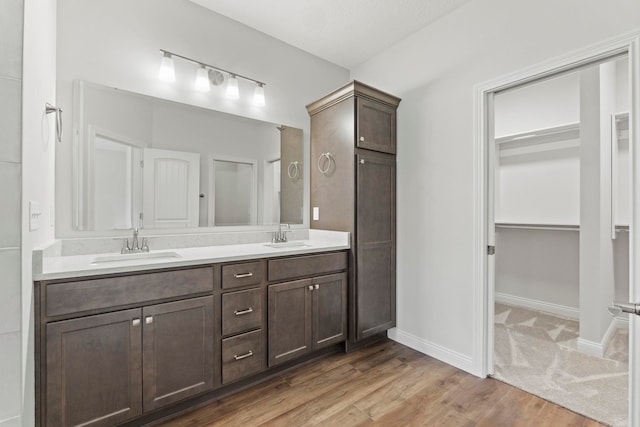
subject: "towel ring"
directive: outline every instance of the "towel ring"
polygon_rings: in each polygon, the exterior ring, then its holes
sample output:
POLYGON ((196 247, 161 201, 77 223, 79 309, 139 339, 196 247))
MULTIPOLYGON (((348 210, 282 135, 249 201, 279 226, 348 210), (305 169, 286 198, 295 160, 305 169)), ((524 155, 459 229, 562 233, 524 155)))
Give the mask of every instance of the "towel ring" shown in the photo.
POLYGON ((325 175, 331 170, 333 159, 332 154, 328 152, 326 153, 322 153, 319 158, 317 164, 317 165, 319 172, 325 175), (327 160, 326 164, 326 168, 322 168, 323 159, 327 160))
POLYGON ((300 165, 301 165, 298 161, 294 161, 289 164, 288 171, 288 177, 292 180, 297 180, 300 176, 300 165))
POLYGON ((54 106, 46 102, 45 106, 45 110, 46 114, 55 113, 56 117, 56 139, 58 143, 62 143, 62 109, 54 106))

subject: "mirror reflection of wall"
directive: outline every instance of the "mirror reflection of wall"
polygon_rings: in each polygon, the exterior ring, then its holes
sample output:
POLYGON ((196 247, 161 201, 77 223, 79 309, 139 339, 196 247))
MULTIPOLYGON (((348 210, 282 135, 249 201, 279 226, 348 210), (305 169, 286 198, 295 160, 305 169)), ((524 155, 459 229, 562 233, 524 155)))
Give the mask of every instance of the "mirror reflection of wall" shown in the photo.
POLYGON ((73 123, 76 138, 75 158, 57 167, 74 167, 74 222, 76 230, 111 230, 135 227, 164 228, 273 225, 282 222, 303 224, 304 167, 302 130, 285 126, 282 133, 277 125, 123 91, 87 82, 75 81, 73 123), (164 173, 184 172, 179 186, 176 179, 164 180, 165 184, 153 185, 155 179, 145 178, 148 170, 155 170, 151 175, 157 177, 156 163, 141 162, 152 150, 173 152, 170 168, 166 160, 164 173), (287 166, 295 163, 295 178, 281 177, 280 157, 286 157, 287 166), (196 167, 183 162, 180 168, 175 156, 188 158, 199 163, 196 167), (220 177, 213 179, 214 166, 219 166, 220 177), (243 159, 234 166, 229 159, 243 159), (227 162, 213 164, 213 158, 227 162), (167 209, 159 211, 158 202, 167 209), (196 172, 197 179, 187 178, 196 172), (171 205, 170 200, 183 201, 171 205))
POLYGON ((303 222, 303 196, 304 190, 303 181, 303 146, 297 142, 302 140, 302 130, 284 126, 278 127, 281 132, 281 163, 286 169, 280 175, 281 202, 280 223, 297 224, 303 222))

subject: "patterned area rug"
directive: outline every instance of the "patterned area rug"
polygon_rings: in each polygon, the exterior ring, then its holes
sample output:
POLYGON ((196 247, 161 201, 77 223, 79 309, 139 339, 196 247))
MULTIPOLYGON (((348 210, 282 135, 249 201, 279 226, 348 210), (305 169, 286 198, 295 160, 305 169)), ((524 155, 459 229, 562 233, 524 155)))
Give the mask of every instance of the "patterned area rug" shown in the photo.
POLYGON ((628 330, 618 329, 602 359, 577 352, 577 339, 579 335, 578 321, 517 307, 495 303, 495 378, 596 420, 614 426, 627 426, 628 409, 628 330))

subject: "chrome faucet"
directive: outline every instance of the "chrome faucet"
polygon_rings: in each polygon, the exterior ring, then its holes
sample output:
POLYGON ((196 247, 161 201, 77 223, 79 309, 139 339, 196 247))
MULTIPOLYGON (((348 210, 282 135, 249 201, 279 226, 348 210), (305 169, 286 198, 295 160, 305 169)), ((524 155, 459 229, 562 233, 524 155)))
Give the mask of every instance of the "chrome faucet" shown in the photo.
POLYGON ((146 252, 149 252, 149 247, 147 243, 147 239, 145 238, 142 239, 142 245, 139 244, 138 239, 139 232, 138 228, 133 228, 133 234, 132 241, 130 246, 127 238, 124 239, 123 246, 121 250, 121 254, 146 252))
POLYGON ((288 224, 279 224, 277 233, 276 231, 272 233, 272 238, 271 243, 280 243, 287 242, 287 237, 286 233, 290 231, 290 225, 288 224), (282 230, 283 226, 286 227, 286 230, 282 230))

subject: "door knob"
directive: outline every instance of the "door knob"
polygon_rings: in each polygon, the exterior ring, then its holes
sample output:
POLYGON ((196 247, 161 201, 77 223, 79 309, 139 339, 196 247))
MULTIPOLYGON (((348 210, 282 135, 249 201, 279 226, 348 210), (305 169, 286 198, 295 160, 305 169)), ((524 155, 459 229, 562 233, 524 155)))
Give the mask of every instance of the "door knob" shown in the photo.
POLYGON ((640 316, 640 303, 627 303, 614 301, 608 309, 609 313, 613 316, 616 316, 622 313, 622 312, 635 314, 640 316))

